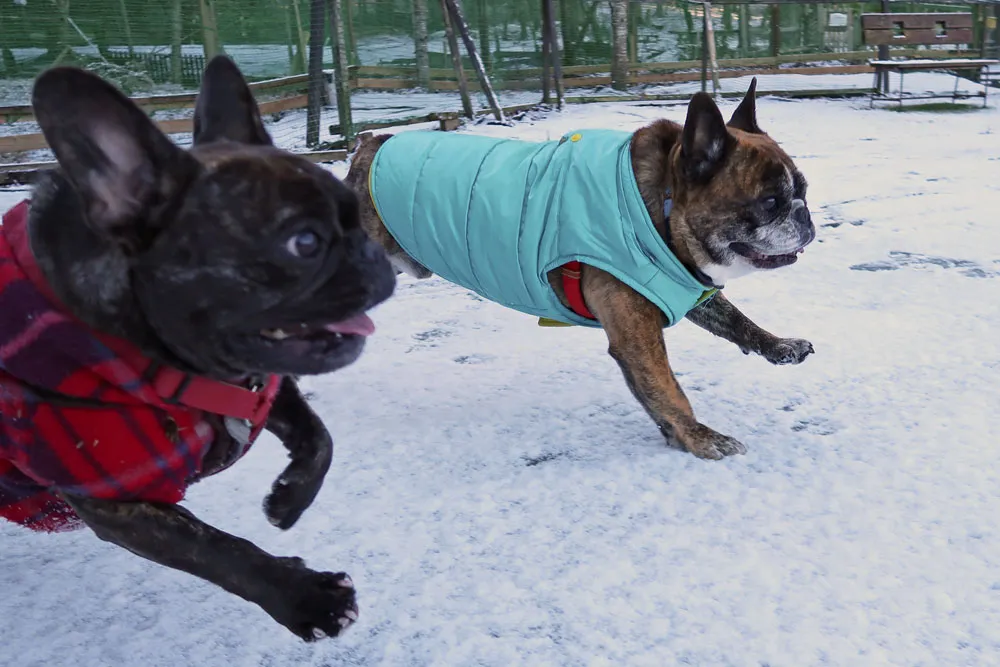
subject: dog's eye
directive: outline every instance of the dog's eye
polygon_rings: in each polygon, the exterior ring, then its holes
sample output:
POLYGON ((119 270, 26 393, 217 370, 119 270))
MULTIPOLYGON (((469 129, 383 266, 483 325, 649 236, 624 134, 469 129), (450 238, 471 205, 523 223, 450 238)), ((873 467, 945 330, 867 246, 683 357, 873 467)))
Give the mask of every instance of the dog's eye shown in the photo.
POLYGON ((286 248, 289 253, 296 257, 307 259, 316 255, 320 248, 320 240, 317 234, 310 231, 302 231, 291 236, 286 243, 286 248))
POLYGON ((765 197, 760 200, 760 206, 766 211, 771 211, 775 209, 777 205, 777 197, 765 197))

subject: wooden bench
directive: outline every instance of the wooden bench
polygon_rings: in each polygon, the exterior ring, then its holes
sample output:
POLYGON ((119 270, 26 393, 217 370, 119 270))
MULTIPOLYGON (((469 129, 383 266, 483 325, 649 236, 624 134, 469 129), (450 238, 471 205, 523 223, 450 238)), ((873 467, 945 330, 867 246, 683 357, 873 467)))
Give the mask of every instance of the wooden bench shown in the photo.
MULTIPOLYGON (((875 69, 875 82, 870 102, 872 107, 876 99, 898 102, 901 108, 904 99, 933 99, 949 97, 953 100, 981 97, 986 107, 989 86, 984 84, 982 92, 970 93, 958 90, 961 72, 976 71, 981 81, 984 68, 995 65, 1000 61, 980 58, 966 58, 888 59, 886 50, 881 49, 880 58, 868 60, 869 65, 875 69), (903 82, 905 72, 948 70, 955 75, 955 87, 950 95, 942 94, 904 95, 903 82), (900 77, 899 95, 893 97, 888 94, 888 72, 897 72, 900 77)), ((883 47, 894 46, 968 45, 973 42, 973 18, 971 13, 870 13, 861 15, 863 40, 866 45, 883 47)))

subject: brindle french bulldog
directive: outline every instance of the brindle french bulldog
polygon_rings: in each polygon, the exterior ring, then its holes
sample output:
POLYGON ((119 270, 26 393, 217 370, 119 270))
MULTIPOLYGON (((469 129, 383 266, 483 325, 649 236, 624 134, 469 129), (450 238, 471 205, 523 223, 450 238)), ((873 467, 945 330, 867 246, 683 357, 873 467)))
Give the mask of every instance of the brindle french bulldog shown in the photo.
POLYGON ((263 502, 263 511, 276 528, 290 529, 315 499, 332 461, 332 437, 297 388, 295 377, 335 371, 357 360, 374 325, 364 312, 391 296, 396 278, 384 252, 363 233, 355 194, 323 168, 273 145, 252 95, 235 63, 221 55, 208 63, 196 107, 193 148, 179 149, 136 105, 106 81, 80 69, 58 66, 39 75, 33 91, 34 113, 60 166, 38 184, 30 203, 12 209, 2 228, 0 334, 15 343, 0 345, 0 516, 46 531, 87 525, 100 537, 157 563, 193 574, 255 604, 307 642, 338 634, 357 619, 354 585, 347 574, 313 571, 300 558, 275 556, 203 522, 175 502, 190 483, 231 465, 264 427, 283 441, 291 460, 263 502))
POLYGON ((345 181, 359 194, 362 225, 387 251, 395 267, 421 279, 436 273, 502 304, 551 319, 603 327, 629 387, 670 442, 702 458, 715 459, 747 451, 742 443, 699 422, 670 368, 662 330, 685 316, 702 328, 776 364, 800 364, 814 349, 807 340, 777 337, 755 324, 715 289, 746 273, 789 266, 816 235, 806 203, 806 181, 791 159, 756 123, 755 79, 727 125, 711 96, 698 92, 689 103, 685 125, 661 119, 621 139, 621 151, 608 151, 610 139, 585 130, 546 144, 432 132, 363 137, 345 181), (672 289, 667 277, 676 276, 686 294, 672 320, 653 300, 660 296, 648 290, 648 278, 672 289), (622 220, 633 179, 637 213, 634 220, 622 220), (626 264, 611 265, 613 258, 629 255, 626 264), (588 141, 598 152, 587 153, 588 141), (571 287, 583 296, 574 300, 571 287), (652 227, 645 238, 641 226, 652 227))

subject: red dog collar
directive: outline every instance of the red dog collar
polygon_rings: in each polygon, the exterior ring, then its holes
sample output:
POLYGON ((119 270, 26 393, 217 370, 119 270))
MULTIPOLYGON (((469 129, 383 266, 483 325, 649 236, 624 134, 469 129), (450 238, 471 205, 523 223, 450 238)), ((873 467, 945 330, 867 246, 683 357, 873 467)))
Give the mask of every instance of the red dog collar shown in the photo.
MULTIPOLYGON (((159 397, 167 404, 180 405, 205 412, 247 421, 256 429, 267 417, 280 383, 280 376, 270 376, 264 384, 248 388, 239 385, 195 375, 150 360, 134 345, 120 338, 94 331, 94 335, 139 375, 149 382, 159 397)), ((27 231, 28 201, 24 200, 3 216, 3 227, 18 262, 31 281, 57 307, 64 312, 70 313, 56 297, 39 269, 31 249, 27 231)))

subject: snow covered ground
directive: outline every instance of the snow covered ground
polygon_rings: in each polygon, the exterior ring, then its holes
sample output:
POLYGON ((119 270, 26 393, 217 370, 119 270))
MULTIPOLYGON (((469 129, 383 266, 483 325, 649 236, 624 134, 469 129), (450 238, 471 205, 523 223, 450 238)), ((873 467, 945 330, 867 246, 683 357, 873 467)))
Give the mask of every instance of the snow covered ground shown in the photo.
MULTIPOLYGON (((340 373, 304 382, 337 442, 335 465, 315 505, 290 533, 267 525, 259 504, 285 459, 279 444, 266 436, 238 466, 191 489, 188 505, 198 515, 275 553, 302 556, 315 568, 349 571, 358 586, 361 620, 344 638, 304 646, 252 606, 194 578, 147 563, 86 533, 45 536, 0 524, 0 616, 3 620, 2 667, 227 665, 233 667, 301 665, 456 666, 670 665, 776 667, 897 665, 948 667, 1000 665, 1000 336, 1000 111, 932 114, 867 110, 867 100, 794 101, 760 100, 758 119, 785 146, 806 175, 819 238, 793 267, 734 281, 725 291, 750 317, 779 335, 809 338, 817 350, 802 366, 776 368, 684 322, 666 333, 672 362, 701 421, 748 444, 749 455, 711 463, 665 447, 653 424, 629 394, 599 330, 538 328, 533 319, 489 303, 443 281, 401 279, 396 296, 373 313, 379 328, 360 361, 340 373)), ((684 106, 649 103, 580 105, 509 127, 480 125, 471 132, 542 140, 578 127, 637 128, 660 116, 683 120, 684 106)), ((0 210, 25 193, 0 192, 0 210)))

